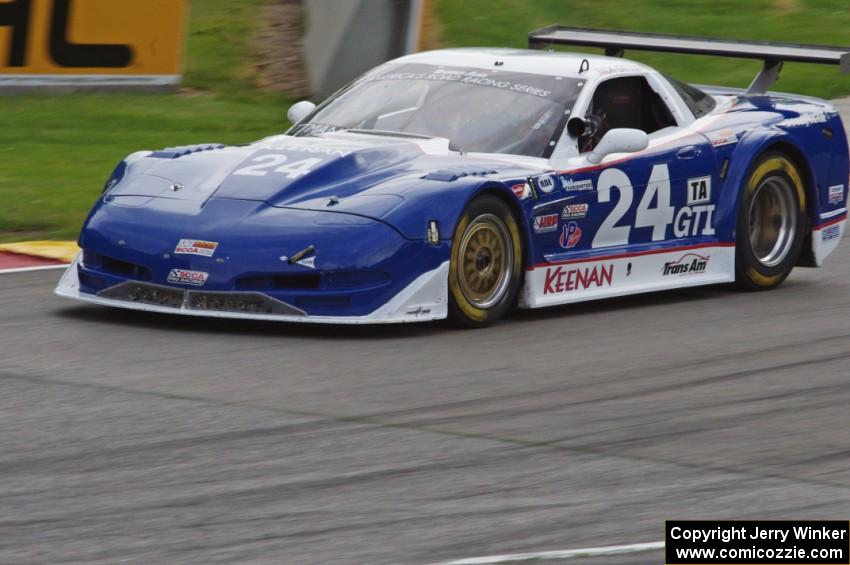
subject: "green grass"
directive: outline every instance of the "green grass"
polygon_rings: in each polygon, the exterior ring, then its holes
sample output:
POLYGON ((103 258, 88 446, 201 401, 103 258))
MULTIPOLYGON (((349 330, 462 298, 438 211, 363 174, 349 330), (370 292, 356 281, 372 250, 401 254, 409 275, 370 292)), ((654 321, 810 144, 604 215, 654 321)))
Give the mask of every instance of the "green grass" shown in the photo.
MULTIPOLYGON (((527 46, 527 32, 555 23, 572 26, 732 38, 850 46, 850 11, 847 0, 503 0, 436 0, 436 12, 440 23, 442 44, 454 46, 527 46)), ((690 56, 640 53, 626 52, 626 57, 645 62, 672 76, 689 82, 746 87, 761 67, 761 62, 690 56)), ((815 65, 787 64, 775 89, 827 98, 846 96, 850 93, 850 76, 840 74, 838 68, 815 65)))
POLYGON ((4 204, 0 209, 0 240, 11 241, 38 239, 73 239, 112 169, 125 155, 140 149, 155 149, 173 145, 210 142, 241 143, 283 130, 286 125, 283 100, 279 97, 257 95, 238 99, 228 99, 217 96, 76 95, 67 97, 23 97, 0 99, 5 108, 11 106, 0 132, 0 199, 4 204))
POLYGON ((285 115, 289 101, 283 96, 256 92, 251 41, 261 6, 271 0, 199 0, 192 2, 183 82, 189 94, 78 94, 66 96, 22 96, 0 97, 0 114, 4 118, 0 132, 0 242, 39 239, 74 239, 112 168, 127 154, 140 149, 155 149, 173 145, 209 142, 242 143, 283 131, 288 125, 285 115))
MULTIPOLYGON (((136 150, 199 142, 240 143, 282 131, 286 126, 285 111, 289 101, 286 97, 259 93, 251 43, 263 5, 277 0, 194 0, 191 7, 184 79, 187 94, 151 95, 144 94, 1 97, 0 106, 3 123, 0 136, 0 241, 75 238, 82 222, 114 165, 125 155, 136 150)), ((576 26, 830 44, 850 44, 850 13, 844 0, 554 0, 434 0, 444 46, 525 46, 527 31, 556 22, 576 26)), ((627 53, 632 57, 649 63, 674 76, 693 82, 746 86, 760 66, 755 62, 649 54, 627 53)), ((788 64, 778 85, 779 89, 830 98, 850 94, 850 80, 834 68, 788 64)))
POLYGON ((188 64, 184 74, 184 83, 193 87, 225 94, 240 94, 253 89, 256 75, 252 66, 253 56, 250 45, 263 6, 276 0, 197 0, 190 3, 190 25, 186 53, 188 64))

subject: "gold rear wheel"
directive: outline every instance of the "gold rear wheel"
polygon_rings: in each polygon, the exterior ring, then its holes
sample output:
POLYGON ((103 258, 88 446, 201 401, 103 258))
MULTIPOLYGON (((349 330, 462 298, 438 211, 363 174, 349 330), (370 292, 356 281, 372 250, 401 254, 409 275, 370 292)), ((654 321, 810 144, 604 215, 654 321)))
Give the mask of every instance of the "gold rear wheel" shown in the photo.
POLYGON ((776 287, 788 276, 800 257, 808 225, 806 213, 806 194, 803 179, 795 164, 784 154, 776 152, 768 152, 755 163, 743 191, 739 212, 736 239, 736 280, 739 286, 748 290, 763 290, 776 287))

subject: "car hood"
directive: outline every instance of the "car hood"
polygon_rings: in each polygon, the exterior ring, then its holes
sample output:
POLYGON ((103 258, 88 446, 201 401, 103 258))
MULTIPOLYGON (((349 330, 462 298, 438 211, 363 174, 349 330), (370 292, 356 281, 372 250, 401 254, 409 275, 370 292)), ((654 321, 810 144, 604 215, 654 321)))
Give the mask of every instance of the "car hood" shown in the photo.
POLYGON ((516 165, 509 162, 454 153, 448 150, 448 140, 397 138, 362 134, 337 133, 314 137, 275 136, 250 145, 230 147, 212 145, 171 148, 147 154, 131 162, 123 178, 109 190, 107 199, 136 200, 140 205, 151 198, 158 198, 197 202, 200 207, 211 198, 263 201, 272 206, 355 213, 380 218, 402 203, 407 193, 423 183, 434 179, 446 181, 470 175, 492 176, 505 169, 516 169, 516 165))

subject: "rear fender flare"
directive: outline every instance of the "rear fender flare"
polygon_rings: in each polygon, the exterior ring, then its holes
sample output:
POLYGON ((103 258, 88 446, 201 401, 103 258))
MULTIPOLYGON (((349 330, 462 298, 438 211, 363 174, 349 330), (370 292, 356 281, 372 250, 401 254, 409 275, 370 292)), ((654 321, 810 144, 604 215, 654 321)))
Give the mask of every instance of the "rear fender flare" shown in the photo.
POLYGON ((729 168, 717 205, 715 214, 717 234, 722 238, 730 237, 735 240, 739 207, 743 193, 742 189, 748 180, 754 164, 763 153, 769 150, 785 151, 798 167, 805 187, 807 201, 806 212, 810 219, 815 218, 820 207, 819 197, 815 188, 817 184, 817 176, 812 168, 806 152, 788 132, 773 128, 765 128, 750 132, 742 137, 731 156, 729 168))

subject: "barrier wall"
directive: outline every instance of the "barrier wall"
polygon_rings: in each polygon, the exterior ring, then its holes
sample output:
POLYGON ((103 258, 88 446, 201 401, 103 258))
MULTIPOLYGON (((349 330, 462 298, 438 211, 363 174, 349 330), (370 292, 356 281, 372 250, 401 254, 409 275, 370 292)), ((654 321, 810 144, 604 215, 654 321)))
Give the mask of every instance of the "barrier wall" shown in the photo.
POLYGON ((307 20, 307 31, 304 41, 304 58, 309 81, 314 100, 322 100, 364 72, 390 59, 415 51, 418 45, 424 0, 304 0, 307 20))

